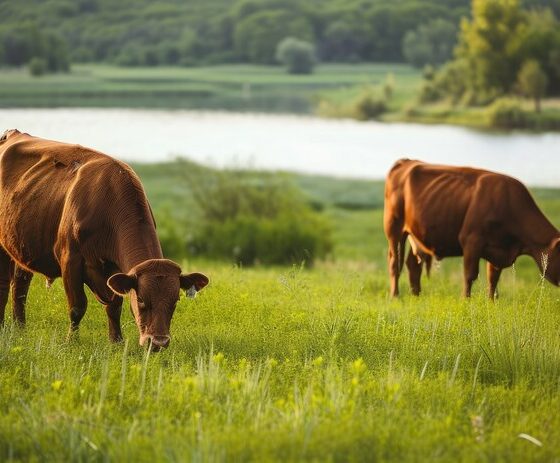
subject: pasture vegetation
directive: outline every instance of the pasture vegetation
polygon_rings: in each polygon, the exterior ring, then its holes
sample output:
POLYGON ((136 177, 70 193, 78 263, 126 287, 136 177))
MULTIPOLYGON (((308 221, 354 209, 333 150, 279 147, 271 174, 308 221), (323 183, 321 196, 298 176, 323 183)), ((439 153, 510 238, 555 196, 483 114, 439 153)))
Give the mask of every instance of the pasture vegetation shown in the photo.
MULTIPOLYGON (((352 181, 328 181, 324 178, 293 177, 323 208, 321 213, 332 223, 334 246, 331 256, 309 269, 299 266, 242 268, 203 259, 184 261, 184 270, 204 271, 212 282, 195 300, 181 299, 172 323, 173 342, 168 350, 152 355, 137 346, 138 332, 128 312, 123 313, 125 344, 111 345, 107 340, 106 316, 92 297, 78 338, 66 343, 67 318, 65 297, 59 280, 47 291, 41 277, 35 277, 29 297, 27 329, 14 327, 10 316, 0 334, 0 459, 6 461, 50 460, 59 461, 275 461, 554 461, 560 447, 560 337, 560 291, 541 280, 533 263, 524 258, 502 276, 500 298, 494 304, 485 298, 484 270, 470 300, 460 299, 462 272, 458 258, 437 265, 420 298, 389 299, 378 182, 371 187, 370 209, 340 208, 333 199, 352 181)), ((178 169, 174 165, 137 166, 159 221, 164 205, 160 192, 164 181, 171 192, 183 192, 181 184, 175 188, 165 172, 178 169)), ((534 191, 538 202, 555 224, 560 223, 560 192, 556 190, 534 191)), ((365 183, 356 183, 357 202, 363 201, 365 183)))
POLYGON ((265 66, 234 64, 191 68, 161 67, 123 68, 108 65, 90 64, 73 66, 70 73, 49 75, 37 79, 29 76, 24 69, 5 69, 0 72, 0 107, 135 107, 189 109, 219 109, 224 110, 305 113, 313 112, 323 97, 336 102, 348 92, 353 92, 365 86, 382 86, 389 73, 395 76, 394 110, 411 98, 419 91, 421 83, 421 73, 407 65, 399 64, 320 64, 312 75, 288 75, 280 66, 265 66))

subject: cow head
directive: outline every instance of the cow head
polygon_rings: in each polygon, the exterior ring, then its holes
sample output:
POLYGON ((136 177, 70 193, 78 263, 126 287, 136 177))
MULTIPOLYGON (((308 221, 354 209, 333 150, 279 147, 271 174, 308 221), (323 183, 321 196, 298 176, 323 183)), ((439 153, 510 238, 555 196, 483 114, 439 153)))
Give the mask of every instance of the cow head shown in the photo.
POLYGON ((545 276, 549 281, 555 285, 560 286, 560 238, 555 238, 552 243, 547 253, 547 258, 545 276))
POLYGON ((151 346, 153 351, 157 351, 168 346, 170 341, 170 324, 179 296, 180 288, 184 289, 189 295, 193 295, 208 284, 208 279, 205 275, 198 273, 183 275, 178 264, 166 259, 152 259, 143 262, 130 270, 127 274, 117 273, 108 279, 107 284, 116 294, 121 295, 130 294, 131 308, 140 333, 140 345, 151 346))

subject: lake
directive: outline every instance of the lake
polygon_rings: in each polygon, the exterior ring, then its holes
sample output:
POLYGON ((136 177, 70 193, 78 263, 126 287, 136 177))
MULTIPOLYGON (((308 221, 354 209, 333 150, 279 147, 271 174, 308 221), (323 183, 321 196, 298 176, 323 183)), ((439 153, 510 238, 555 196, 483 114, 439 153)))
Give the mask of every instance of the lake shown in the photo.
POLYGON ((366 122, 325 119, 308 116, 277 115, 200 111, 105 109, 1 109, 0 114, 0 130, 15 128, 40 137, 82 144, 129 162, 159 162, 182 156, 214 166, 230 166, 286 170, 343 177, 381 179, 396 159, 406 157, 441 163, 482 167, 512 175, 531 185, 560 187, 560 133, 533 134, 523 133, 504 134, 488 133, 452 126, 366 122))

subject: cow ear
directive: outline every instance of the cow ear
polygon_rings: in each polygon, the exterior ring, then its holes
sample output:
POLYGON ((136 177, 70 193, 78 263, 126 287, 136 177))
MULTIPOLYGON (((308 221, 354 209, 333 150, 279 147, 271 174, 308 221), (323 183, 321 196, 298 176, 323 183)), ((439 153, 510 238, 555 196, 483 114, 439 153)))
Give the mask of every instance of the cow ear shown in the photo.
POLYGON ((188 292, 186 294, 191 295, 199 291, 205 287, 209 283, 209 279, 204 275, 200 273, 193 273, 189 274, 184 274, 180 275, 180 284, 181 288, 188 292))
POLYGON ((123 296, 127 293, 132 289, 137 289, 137 277, 134 275, 129 275, 122 273, 118 273, 113 275, 107 280, 107 284, 110 289, 117 294, 123 296))

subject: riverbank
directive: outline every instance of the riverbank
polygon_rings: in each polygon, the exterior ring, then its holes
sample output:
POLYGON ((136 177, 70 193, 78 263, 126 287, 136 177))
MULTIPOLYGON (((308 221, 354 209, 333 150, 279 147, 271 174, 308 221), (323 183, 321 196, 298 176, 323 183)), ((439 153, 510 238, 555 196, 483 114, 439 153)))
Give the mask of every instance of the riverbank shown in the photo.
POLYGON ((26 69, 5 69, 0 71, 0 108, 130 108, 223 110, 241 112, 304 114, 315 114, 322 117, 341 118, 373 119, 384 122, 414 122, 424 124, 445 124, 465 126, 480 129, 530 129, 536 131, 560 130, 560 102, 556 100, 544 100, 542 113, 534 114, 530 101, 521 101, 521 118, 517 117, 514 125, 493 123, 487 108, 459 107, 447 103, 419 104, 417 98, 422 82, 422 76, 419 70, 403 64, 326 64, 318 66, 312 75, 289 75, 279 66, 227 65, 191 68, 169 67, 120 67, 98 64, 74 65, 70 74, 45 75, 39 78, 30 76, 26 69))

